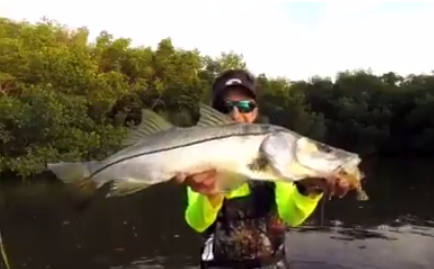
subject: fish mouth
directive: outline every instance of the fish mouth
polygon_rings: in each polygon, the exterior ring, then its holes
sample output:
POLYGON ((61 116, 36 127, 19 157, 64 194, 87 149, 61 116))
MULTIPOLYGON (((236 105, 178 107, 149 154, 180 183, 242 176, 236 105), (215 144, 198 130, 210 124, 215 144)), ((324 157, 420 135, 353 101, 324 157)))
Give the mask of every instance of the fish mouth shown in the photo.
POLYGON ((354 174, 358 168, 358 166, 361 162, 361 159, 357 156, 349 156, 348 158, 335 169, 334 173, 339 174, 343 173, 348 174, 354 174))

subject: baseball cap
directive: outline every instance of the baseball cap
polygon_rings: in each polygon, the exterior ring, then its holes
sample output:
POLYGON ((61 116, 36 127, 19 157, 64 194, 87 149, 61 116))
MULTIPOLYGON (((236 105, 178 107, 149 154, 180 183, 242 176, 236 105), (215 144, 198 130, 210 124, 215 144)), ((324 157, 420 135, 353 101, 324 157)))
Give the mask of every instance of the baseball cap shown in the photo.
POLYGON ((256 84, 254 76, 249 72, 245 70, 239 69, 229 70, 220 75, 215 81, 212 87, 213 93, 213 100, 218 99, 221 95, 227 88, 236 86, 243 88, 247 90, 248 94, 255 98, 256 98, 256 84))

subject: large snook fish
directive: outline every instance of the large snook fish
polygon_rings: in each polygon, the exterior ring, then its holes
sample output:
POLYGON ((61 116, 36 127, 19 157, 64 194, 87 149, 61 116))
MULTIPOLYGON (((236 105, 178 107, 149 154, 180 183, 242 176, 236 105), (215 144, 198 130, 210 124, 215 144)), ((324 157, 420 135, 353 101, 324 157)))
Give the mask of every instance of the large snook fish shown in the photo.
POLYGON ((237 123, 227 116, 205 105, 200 104, 200 119, 196 126, 185 128, 176 127, 151 110, 144 110, 142 123, 131 132, 123 144, 128 147, 101 161, 78 163, 63 163, 47 164, 48 168, 65 183, 73 183, 81 188, 92 185, 95 190, 112 181, 108 196, 121 196, 131 194, 144 189, 151 185, 170 180, 178 173, 197 173, 211 169, 215 169, 223 175, 216 185, 220 191, 227 191, 237 187, 248 179, 257 180, 294 182, 310 177, 340 177, 346 179, 358 193, 359 200, 366 200, 367 196, 361 187, 361 173, 358 166, 361 161, 358 155, 317 142, 282 127, 268 124, 245 124, 237 123))

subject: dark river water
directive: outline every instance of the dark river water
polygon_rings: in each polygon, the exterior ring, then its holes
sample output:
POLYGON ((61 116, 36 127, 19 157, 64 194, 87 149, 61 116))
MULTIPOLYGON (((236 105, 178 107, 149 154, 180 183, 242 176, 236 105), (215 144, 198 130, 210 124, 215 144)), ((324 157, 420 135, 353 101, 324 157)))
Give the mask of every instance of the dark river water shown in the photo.
MULTIPOLYGON (((15 184, 1 183, 0 216, 0 225, 12 269, 77 269, 122 268, 126 269, 153 268, 196 268, 200 244, 199 236, 191 231, 183 221, 185 188, 171 183, 156 186, 138 194, 122 198, 96 198, 88 208, 80 211, 73 206, 71 193, 61 184, 30 178, 27 183, 15 184)), ((397 269, 434 268, 434 161, 390 160, 366 164, 367 179, 366 186, 371 199, 367 202, 356 202, 353 196, 326 201, 303 226, 288 232, 287 241, 289 252, 288 257, 294 268, 392 268, 397 269)))

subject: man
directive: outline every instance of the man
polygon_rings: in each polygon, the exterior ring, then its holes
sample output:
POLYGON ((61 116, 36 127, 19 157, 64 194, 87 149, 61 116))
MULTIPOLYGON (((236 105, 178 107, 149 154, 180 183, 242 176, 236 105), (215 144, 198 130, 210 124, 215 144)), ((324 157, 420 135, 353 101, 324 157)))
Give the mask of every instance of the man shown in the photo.
MULTIPOLYGON (((345 181, 320 179, 308 179, 295 183, 250 181, 232 192, 224 194, 217 192, 214 187, 219 175, 214 171, 208 171, 200 174, 188 175, 177 175, 177 181, 187 183, 188 204, 185 214, 186 221, 194 230, 205 234, 205 242, 201 259, 201 268, 288 268, 285 259, 285 225, 294 226, 300 225, 313 212, 322 196, 323 191, 339 196, 343 196, 348 192, 349 186, 345 181)), ((254 123, 258 116, 255 81, 254 77, 245 70, 230 70, 218 77, 213 85, 213 108, 229 115, 237 122, 248 123, 254 123)))

